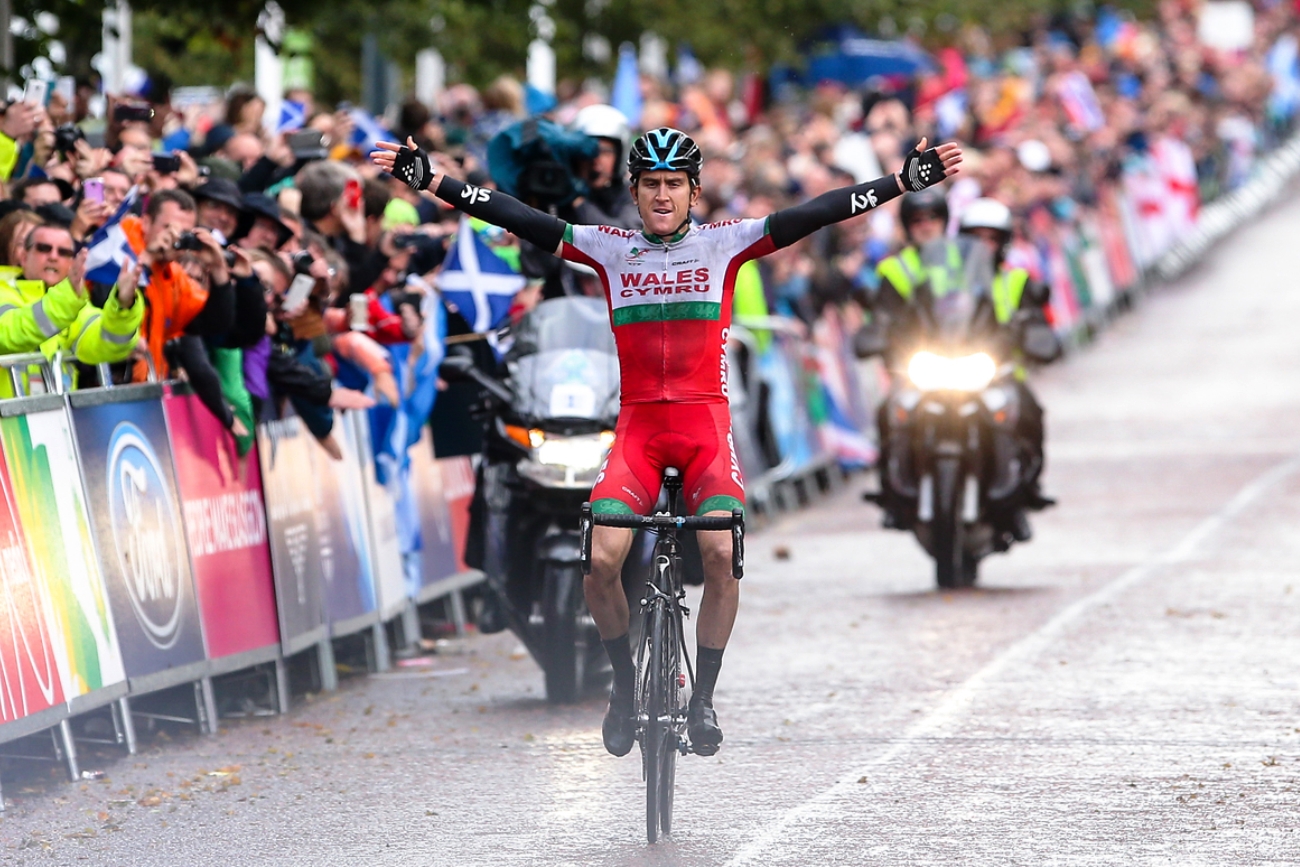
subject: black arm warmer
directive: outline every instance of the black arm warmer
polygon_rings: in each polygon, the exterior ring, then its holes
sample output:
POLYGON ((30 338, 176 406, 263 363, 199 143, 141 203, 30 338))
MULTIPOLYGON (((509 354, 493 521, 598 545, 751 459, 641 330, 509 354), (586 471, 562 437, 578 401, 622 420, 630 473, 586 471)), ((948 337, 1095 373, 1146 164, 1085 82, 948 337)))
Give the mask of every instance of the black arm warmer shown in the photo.
POLYGON ((776 248, 784 248, 822 228, 865 212, 901 195, 896 176, 890 175, 865 184, 836 189, 804 203, 771 214, 768 223, 769 234, 776 248))
POLYGON ((565 222, 553 216, 532 208, 503 192, 474 186, 444 175, 436 191, 437 196, 463 212, 504 229, 550 253, 556 252, 562 242, 566 228, 565 222))

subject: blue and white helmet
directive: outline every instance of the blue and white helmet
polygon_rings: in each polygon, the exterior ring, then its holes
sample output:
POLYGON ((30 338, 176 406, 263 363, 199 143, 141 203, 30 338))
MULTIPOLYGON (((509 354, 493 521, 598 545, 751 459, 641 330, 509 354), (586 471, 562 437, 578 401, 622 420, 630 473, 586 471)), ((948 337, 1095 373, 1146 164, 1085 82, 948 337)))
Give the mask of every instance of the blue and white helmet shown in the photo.
POLYGON ((634 184, 641 173, 660 170, 686 172, 692 184, 698 184, 702 162, 702 155, 694 140, 680 130, 664 127, 646 132, 633 143, 628 160, 628 167, 631 180, 634 184))

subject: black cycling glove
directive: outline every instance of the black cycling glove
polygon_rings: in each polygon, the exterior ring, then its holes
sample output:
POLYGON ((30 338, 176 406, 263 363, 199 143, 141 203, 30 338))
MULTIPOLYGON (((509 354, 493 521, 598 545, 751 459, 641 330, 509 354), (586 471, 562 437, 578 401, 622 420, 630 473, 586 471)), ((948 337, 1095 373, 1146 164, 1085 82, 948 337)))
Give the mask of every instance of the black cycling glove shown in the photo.
POLYGON ((403 146, 396 154, 394 165, 391 172, 396 178, 404 183, 413 190, 418 192, 427 189, 432 179, 434 173, 427 155, 422 149, 403 146))
POLYGON ((931 148, 922 153, 914 148, 906 155, 900 176, 905 187, 912 192, 919 192, 942 181, 946 175, 942 162, 938 156, 936 149, 931 148))

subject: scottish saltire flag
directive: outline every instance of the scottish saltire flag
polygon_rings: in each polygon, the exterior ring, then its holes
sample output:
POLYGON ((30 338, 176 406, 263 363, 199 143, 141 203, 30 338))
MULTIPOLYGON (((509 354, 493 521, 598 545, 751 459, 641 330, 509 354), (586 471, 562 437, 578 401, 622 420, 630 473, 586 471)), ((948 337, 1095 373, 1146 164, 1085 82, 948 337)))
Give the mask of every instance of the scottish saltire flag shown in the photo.
POLYGON ((484 333, 500 325, 508 314, 513 297, 526 285, 526 279, 513 271, 509 264, 494 252, 473 229, 467 217, 462 217, 457 236, 457 241, 435 281, 445 300, 454 305, 476 333, 484 333))
POLYGON ((632 128, 639 128, 643 105, 641 91, 640 75, 636 50, 632 43, 623 43, 619 50, 619 58, 611 93, 610 104, 624 114, 632 128))
POLYGON ((411 553, 421 549, 418 509, 411 486, 409 451, 419 440, 421 431, 433 408, 437 394, 438 368, 445 356, 446 312, 440 297, 429 286, 421 305, 423 324, 421 339, 422 350, 417 357, 412 358, 412 344, 395 344, 388 347, 395 377, 398 383, 402 401, 397 408, 379 405, 370 410, 371 433, 375 451, 377 481, 387 488, 394 501, 398 538, 403 553, 411 553))
POLYGON ((306 123, 305 104, 284 99, 281 103, 279 116, 275 132, 282 133, 296 131, 302 129, 306 123))
POLYGON ((94 233, 88 246, 85 278, 93 282, 111 286, 116 284, 123 263, 128 260, 137 262, 137 256, 131 248, 120 223, 138 199, 138 187, 132 187, 110 219, 94 233))
POLYGON ((360 148, 363 154, 376 149, 378 141, 397 142, 396 137, 383 127, 375 117, 363 109, 354 107, 349 112, 349 116, 355 126, 352 135, 352 144, 360 148))

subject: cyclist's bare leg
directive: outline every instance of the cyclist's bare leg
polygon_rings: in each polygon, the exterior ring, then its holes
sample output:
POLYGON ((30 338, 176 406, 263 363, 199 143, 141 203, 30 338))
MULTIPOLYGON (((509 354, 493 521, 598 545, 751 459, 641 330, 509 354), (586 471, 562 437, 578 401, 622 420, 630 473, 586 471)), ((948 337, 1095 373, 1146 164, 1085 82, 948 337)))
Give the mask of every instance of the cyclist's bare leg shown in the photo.
POLYGON ((621 580, 621 569, 632 545, 633 531, 625 528, 594 526, 592 534, 592 571, 584 578, 584 589, 588 608, 603 639, 612 639, 626 634, 629 629, 629 611, 621 580))
POLYGON ((584 579, 584 589, 588 608, 594 619, 614 671, 609 707, 602 725, 602 735, 607 751, 616 756, 626 755, 633 747, 636 730, 633 709, 635 669, 628 638, 629 626, 629 612, 621 581, 621 567, 631 548, 633 533, 630 529, 594 526, 592 538, 592 570, 584 579))
MULTIPOLYGON (((717 649, 725 649, 738 612, 740 582, 732 575, 732 544, 730 531, 699 531, 697 536, 702 556, 705 585, 697 627, 697 642, 700 646, 717 649)), ((715 511, 706 513, 711 516, 730 516, 730 512, 715 511)))
MULTIPOLYGON (((695 753, 706 756, 715 754, 723 737, 713 705, 713 690, 721 667, 723 652, 731 633, 739 605, 739 581, 733 578, 731 533, 724 531, 698 532, 705 577, 705 586, 697 629, 696 681, 687 716, 688 733, 695 753)), ((707 514, 727 516, 728 512, 716 511, 707 514)))

